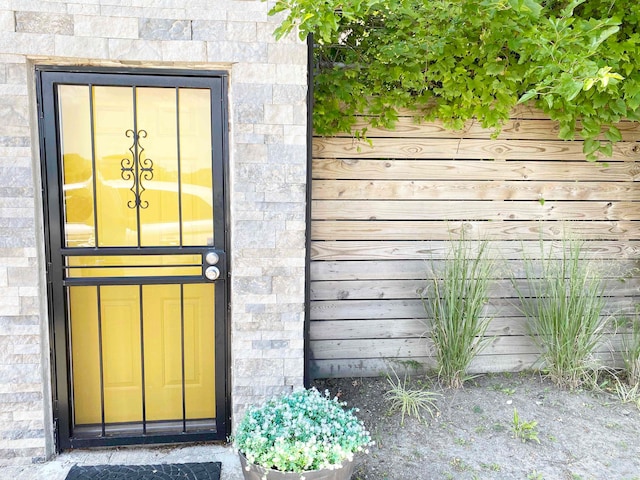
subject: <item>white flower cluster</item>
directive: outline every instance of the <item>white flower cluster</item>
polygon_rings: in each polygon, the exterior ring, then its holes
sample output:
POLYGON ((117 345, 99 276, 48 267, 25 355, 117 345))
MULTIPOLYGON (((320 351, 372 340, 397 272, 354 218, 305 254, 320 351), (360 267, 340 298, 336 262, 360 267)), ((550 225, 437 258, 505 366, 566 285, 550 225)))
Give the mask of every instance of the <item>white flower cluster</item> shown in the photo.
POLYGON ((258 408, 250 408, 236 430, 234 441, 235 447, 243 453, 249 462, 271 469, 287 472, 303 472, 313 470, 339 468, 344 460, 353 458, 353 453, 361 451, 371 443, 371 439, 363 424, 355 416, 355 409, 348 410, 344 408, 346 403, 330 397, 328 390, 321 394, 315 388, 308 390, 301 390, 267 402, 258 408))

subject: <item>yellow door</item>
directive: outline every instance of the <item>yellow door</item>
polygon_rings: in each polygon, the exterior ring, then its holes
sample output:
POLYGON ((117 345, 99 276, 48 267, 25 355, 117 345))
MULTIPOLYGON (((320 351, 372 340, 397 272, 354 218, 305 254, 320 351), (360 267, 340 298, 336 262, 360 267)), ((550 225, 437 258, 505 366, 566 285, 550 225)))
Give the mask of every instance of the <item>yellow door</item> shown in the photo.
POLYGON ((64 263, 71 367, 72 422, 76 432, 101 430, 101 435, 120 432, 187 431, 191 428, 210 428, 216 418, 215 337, 215 282, 207 282, 203 275, 205 251, 214 248, 214 220, 212 159, 211 92, 205 88, 109 86, 57 84, 58 103, 64 263))

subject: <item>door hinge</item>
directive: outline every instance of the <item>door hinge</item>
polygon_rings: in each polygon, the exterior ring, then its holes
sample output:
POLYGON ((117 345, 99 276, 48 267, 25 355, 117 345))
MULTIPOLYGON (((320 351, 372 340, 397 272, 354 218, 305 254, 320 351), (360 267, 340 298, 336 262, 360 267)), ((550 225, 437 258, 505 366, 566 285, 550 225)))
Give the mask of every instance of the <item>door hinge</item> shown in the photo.
POLYGON ((60 442, 59 439, 59 420, 56 418, 54 418, 53 427, 53 432, 54 442, 56 446, 56 451, 57 451, 59 447, 58 446, 60 442))
POLYGON ((53 400, 52 404, 53 410, 53 424, 54 438, 58 439, 59 427, 59 413, 58 408, 59 410, 58 400, 53 400))

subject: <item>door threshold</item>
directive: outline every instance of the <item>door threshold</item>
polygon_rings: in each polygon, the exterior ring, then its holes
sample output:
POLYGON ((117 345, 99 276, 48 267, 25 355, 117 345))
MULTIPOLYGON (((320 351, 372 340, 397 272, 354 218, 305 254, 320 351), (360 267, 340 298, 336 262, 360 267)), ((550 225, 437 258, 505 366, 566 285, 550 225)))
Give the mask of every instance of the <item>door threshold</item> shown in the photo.
POLYGON ((196 432, 216 432, 216 423, 215 419, 197 419, 184 422, 182 420, 166 421, 150 421, 146 422, 146 433, 142 422, 113 423, 105 425, 104 432, 100 424, 77 425, 74 429, 74 438, 78 439, 123 436, 134 436, 164 434, 180 434, 196 432))

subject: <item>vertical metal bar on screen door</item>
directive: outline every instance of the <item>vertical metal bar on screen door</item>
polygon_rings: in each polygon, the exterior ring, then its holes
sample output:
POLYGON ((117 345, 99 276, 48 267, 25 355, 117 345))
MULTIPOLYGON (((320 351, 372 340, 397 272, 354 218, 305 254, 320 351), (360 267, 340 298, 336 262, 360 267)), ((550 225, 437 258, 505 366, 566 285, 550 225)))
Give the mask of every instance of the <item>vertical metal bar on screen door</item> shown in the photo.
POLYGON ((144 318, 143 295, 143 286, 139 284, 139 307, 140 329, 141 369, 141 389, 142 411, 142 418, 143 434, 146 434, 146 400, 145 375, 144 332, 144 318))
POLYGON ((98 332, 98 340, 99 362, 100 380, 99 378, 100 386, 100 397, 101 419, 101 436, 105 437, 106 433, 105 408, 104 391, 104 377, 103 354, 102 327, 101 298, 101 286, 97 285, 96 288, 97 310, 98 332))
POLYGON ((136 211, 137 233, 137 246, 141 247, 141 232, 140 209, 140 192, 138 172, 139 158, 139 150, 138 139, 139 133, 137 125, 137 87, 132 87, 133 111, 133 137, 134 143, 132 152, 134 157, 133 160, 134 170, 133 174, 135 181, 135 205, 136 211))
POLYGON ((93 96, 93 85, 89 84, 89 102, 90 124, 90 133, 92 164, 93 204, 94 232, 94 247, 99 247, 98 226, 97 197, 97 175, 96 166, 95 143, 94 107, 93 96))
POLYGON ((186 433, 186 390, 185 367, 185 351, 184 344, 185 346, 184 335, 184 285, 180 283, 180 306, 181 338, 181 363, 182 395, 182 413, 183 433, 186 433))
POLYGON ((183 246, 183 233, 182 210, 182 194, 181 171, 181 156, 180 133, 180 113, 179 92, 179 88, 176 88, 176 128, 177 150, 177 172, 178 180, 177 184, 178 192, 179 235, 179 246, 183 246))

